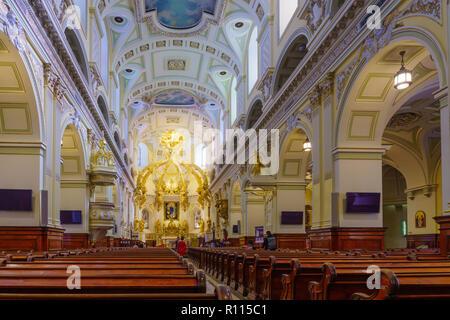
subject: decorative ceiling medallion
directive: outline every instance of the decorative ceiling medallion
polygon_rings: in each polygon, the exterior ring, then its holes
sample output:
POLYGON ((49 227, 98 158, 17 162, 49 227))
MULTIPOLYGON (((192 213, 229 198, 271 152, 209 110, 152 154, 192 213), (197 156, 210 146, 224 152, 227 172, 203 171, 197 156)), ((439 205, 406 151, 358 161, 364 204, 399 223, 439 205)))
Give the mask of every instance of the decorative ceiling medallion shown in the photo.
POLYGON ((185 37, 197 35, 202 33, 212 24, 217 25, 222 18, 227 0, 188 0, 184 1, 176 0, 141 0, 137 3, 139 7, 136 13, 138 22, 147 22, 152 32, 159 33, 164 36, 185 36, 185 37))
POLYGON ((186 69, 186 61, 181 59, 172 59, 168 60, 168 70, 171 71, 185 71, 186 69))

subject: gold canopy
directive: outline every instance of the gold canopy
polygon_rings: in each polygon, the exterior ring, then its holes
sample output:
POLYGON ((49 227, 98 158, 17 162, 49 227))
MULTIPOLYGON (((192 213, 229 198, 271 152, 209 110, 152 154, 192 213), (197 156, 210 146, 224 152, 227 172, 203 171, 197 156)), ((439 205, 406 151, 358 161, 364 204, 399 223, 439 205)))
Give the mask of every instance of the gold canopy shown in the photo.
POLYGON ((141 210, 147 199, 147 194, 146 185, 150 176, 155 176, 156 202, 159 211, 163 201, 163 195, 181 195, 181 204, 185 212, 188 207, 188 196, 187 185, 185 179, 185 175, 191 175, 195 177, 198 186, 196 191, 197 195, 197 201, 202 209, 211 205, 211 194, 209 190, 209 183, 206 173, 199 167, 196 164, 180 162, 175 159, 175 150, 179 148, 184 139, 182 135, 174 131, 170 131, 160 136, 160 142, 166 151, 165 153, 166 159, 158 162, 152 163, 139 172, 137 179, 136 188, 134 195, 134 201, 136 206, 141 210))

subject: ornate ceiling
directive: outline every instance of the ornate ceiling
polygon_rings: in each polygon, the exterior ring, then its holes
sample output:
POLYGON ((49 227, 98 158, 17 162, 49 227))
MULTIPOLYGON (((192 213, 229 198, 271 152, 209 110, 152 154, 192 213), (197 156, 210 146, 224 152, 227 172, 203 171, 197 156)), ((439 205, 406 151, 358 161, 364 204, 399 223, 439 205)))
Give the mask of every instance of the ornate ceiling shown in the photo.
POLYGON ((185 1, 173 0, 107 0, 101 11, 102 17, 107 24, 112 46, 110 50, 112 54, 110 61, 120 86, 121 105, 130 107, 130 119, 137 119, 154 107, 191 108, 208 119, 216 128, 224 111, 228 108, 231 84, 234 77, 240 79, 244 73, 245 50, 252 27, 265 22, 264 11, 268 12, 268 5, 265 0, 189 0, 185 1))

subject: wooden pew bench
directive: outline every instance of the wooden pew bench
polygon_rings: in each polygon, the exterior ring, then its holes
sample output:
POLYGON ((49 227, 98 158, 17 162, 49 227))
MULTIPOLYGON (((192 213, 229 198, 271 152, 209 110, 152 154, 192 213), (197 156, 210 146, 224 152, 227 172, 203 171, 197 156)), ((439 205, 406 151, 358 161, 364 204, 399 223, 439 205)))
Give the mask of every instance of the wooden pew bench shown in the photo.
MULTIPOLYGON (((374 294, 374 290, 370 290, 367 286, 367 280, 372 275, 365 272, 366 265, 340 266, 336 266, 330 263, 324 263, 322 270, 322 278, 320 282, 311 282, 309 287, 312 299, 317 300, 342 300, 351 299, 353 294, 356 292, 370 296, 374 294)), ((450 275, 450 264, 430 266, 428 264, 422 265, 406 265, 398 264, 384 265, 380 262, 379 267, 389 267, 389 270, 396 273, 397 277, 403 276, 408 277, 412 275, 430 275, 430 278, 436 277, 436 275, 450 275)))

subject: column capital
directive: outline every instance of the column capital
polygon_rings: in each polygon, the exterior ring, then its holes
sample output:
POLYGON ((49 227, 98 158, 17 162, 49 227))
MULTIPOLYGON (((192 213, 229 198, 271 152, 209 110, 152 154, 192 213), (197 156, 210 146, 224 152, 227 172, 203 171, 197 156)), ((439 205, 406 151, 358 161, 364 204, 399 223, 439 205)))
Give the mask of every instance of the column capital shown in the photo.
POLYGON ((334 161, 341 160, 382 160, 382 156, 386 153, 386 148, 336 148, 332 150, 332 153, 334 161))
POLYGON ((319 84, 319 86, 321 97, 322 99, 326 99, 328 97, 333 94, 334 90, 334 74, 333 72, 329 72, 325 77, 319 84))
POLYGON ((313 110, 320 106, 321 102, 321 95, 320 88, 321 87, 317 86, 313 88, 313 90, 309 93, 308 94, 308 98, 310 102, 311 108, 313 110))

